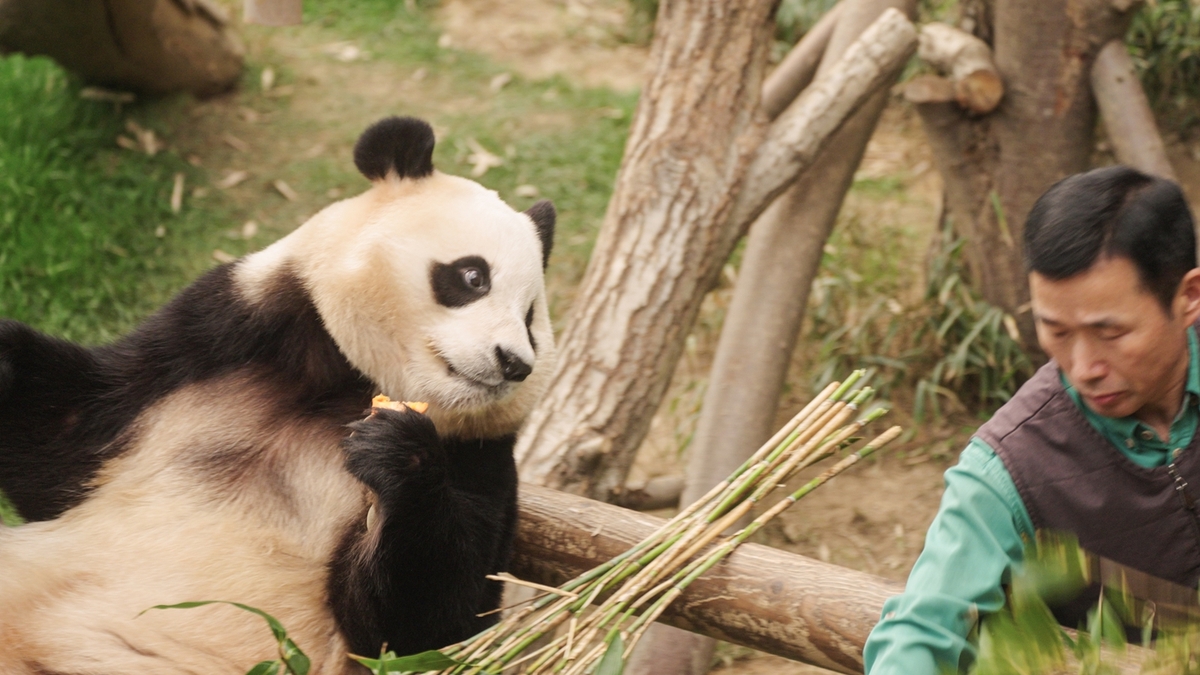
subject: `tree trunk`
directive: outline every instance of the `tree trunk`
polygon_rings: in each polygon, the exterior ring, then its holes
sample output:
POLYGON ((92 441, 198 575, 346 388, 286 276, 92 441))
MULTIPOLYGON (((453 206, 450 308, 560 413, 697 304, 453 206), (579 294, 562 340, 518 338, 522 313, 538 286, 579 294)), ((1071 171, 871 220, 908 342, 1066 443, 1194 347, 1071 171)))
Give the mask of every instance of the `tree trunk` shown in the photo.
MULTIPOLYGON (((833 135, 829 144, 795 184, 758 218, 751 228, 734 295, 725 318, 688 463, 682 504, 691 503, 728 475, 773 432, 778 403, 807 304, 808 293, 819 266, 821 254, 869 139, 887 102, 889 86, 901 70, 897 67, 860 109, 833 135)), ((703 673, 708 669, 715 644, 712 639, 665 626, 654 626, 647 632, 627 670, 632 675, 648 674, 703 673)), ((826 75, 851 44, 890 6, 913 16, 917 6, 915 0, 842 0, 838 21, 821 60, 817 78, 826 75)))
POLYGON ((1028 290, 1021 245, 1024 221, 1035 200, 1058 179, 1087 169, 1094 142, 1096 111, 1088 78, 1099 48, 1124 34, 1132 13, 1128 3, 1105 0, 996 0, 987 11, 974 1, 974 18, 989 16, 994 25, 977 24, 976 34, 993 34, 993 58, 1005 85, 1005 96, 994 113, 977 119, 951 104, 935 101, 916 101, 946 186, 945 213, 966 242, 965 253, 974 286, 988 302, 1016 316, 1024 345, 1031 353, 1038 349, 1028 308, 1028 290))
POLYGON ((523 431, 516 450, 522 479, 601 498, 623 483, 624 469, 645 432, 664 391, 699 305, 697 290, 711 286, 736 236, 725 226, 745 173, 767 128, 755 115, 776 4, 773 0, 665 0, 659 8, 651 51, 654 75, 643 89, 607 214, 560 345, 559 360, 550 388, 523 431))
POLYGON ((769 129, 769 137, 779 141, 759 147, 764 129, 744 102, 757 103, 762 63, 772 6, 728 15, 702 4, 681 8, 663 4, 652 58, 659 65, 641 100, 614 195, 572 316, 563 336, 559 362, 547 395, 534 412, 517 445, 518 464, 524 479, 605 499, 619 487, 664 393, 704 294, 710 289, 738 237, 757 215, 809 165, 838 127, 892 69, 915 49, 915 28, 897 12, 883 18, 855 44, 830 75, 813 84, 769 129), (748 16, 764 24, 735 25, 748 16))
POLYGON ((0 51, 48 56, 87 80, 110 87, 156 93, 187 91, 201 96, 219 93, 235 85, 243 67, 243 47, 235 35, 228 31, 224 9, 209 0, 0 0, 0 51))
POLYGON ((1177 177, 1169 161, 1150 106, 1123 41, 1113 39, 1100 52, 1091 70, 1091 83, 1108 137, 1118 161, 1144 172, 1177 181, 1177 177))
POLYGON ((967 244, 975 249, 981 276, 979 288, 986 300, 1016 316, 1025 343, 1032 351, 1036 344, 1031 314, 1026 311, 1029 295, 1021 245, 1025 218, 1037 198, 1055 182, 1067 176, 1087 169, 1094 145, 1096 110, 1089 84, 1089 72, 1098 50, 1110 41, 1125 35, 1132 13, 1116 11, 1108 0, 999 0, 994 7, 994 57, 1008 90, 992 126, 999 149, 993 183, 997 205, 986 204, 977 218, 977 236, 967 244))

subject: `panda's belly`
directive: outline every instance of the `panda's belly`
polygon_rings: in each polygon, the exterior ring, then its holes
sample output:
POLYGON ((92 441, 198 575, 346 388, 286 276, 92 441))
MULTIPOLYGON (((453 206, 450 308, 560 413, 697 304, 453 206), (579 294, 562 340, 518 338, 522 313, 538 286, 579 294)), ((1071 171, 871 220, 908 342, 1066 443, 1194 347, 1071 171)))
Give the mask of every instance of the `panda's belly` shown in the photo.
POLYGON ((278 656, 273 638, 263 619, 228 605, 142 612, 155 605, 201 600, 233 601, 257 607, 277 617, 314 662, 314 673, 340 672, 345 665, 345 650, 326 602, 327 564, 342 534, 366 512, 365 489, 343 469, 339 440, 345 431, 326 420, 297 420, 272 409, 260 388, 236 377, 176 392, 142 415, 132 429, 132 448, 103 468, 97 489, 86 501, 57 520, 0 531, 0 669, 0 674, 41 672, 166 673, 245 673, 254 663, 278 656))

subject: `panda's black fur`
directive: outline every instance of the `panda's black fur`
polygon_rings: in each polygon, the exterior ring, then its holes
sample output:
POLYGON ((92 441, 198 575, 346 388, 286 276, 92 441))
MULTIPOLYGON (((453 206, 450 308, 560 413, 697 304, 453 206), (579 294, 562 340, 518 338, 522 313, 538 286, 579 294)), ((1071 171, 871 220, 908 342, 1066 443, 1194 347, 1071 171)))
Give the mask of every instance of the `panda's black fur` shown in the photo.
MULTIPOLYGON (((515 428, 477 435, 471 425, 439 431, 433 417, 410 411, 375 410, 364 419, 379 385, 353 365, 330 333, 302 276, 283 265, 257 292, 262 301, 251 302, 237 289, 237 262, 210 270, 125 338, 91 350, 48 336, 15 321, 0 319, 0 488, 32 524, 10 529, 14 541, 28 528, 31 540, 78 515, 98 488, 110 482, 149 427, 143 418, 159 401, 198 386, 201 393, 245 386, 265 395, 263 418, 286 429, 294 419, 322 434, 341 434, 345 470, 365 487, 361 511, 352 506, 349 519, 323 525, 342 532, 328 556, 325 601, 341 640, 329 643, 359 654, 377 654, 383 644, 400 654, 435 648, 466 638, 495 620, 476 616, 498 605, 501 585, 484 577, 503 570, 510 556, 516 518, 515 428)), ((209 494, 214 510, 229 500, 267 500, 266 516, 287 522, 290 508, 308 498, 276 463, 292 461, 289 455, 256 450, 254 437, 227 446, 197 438, 197 454, 179 467, 209 494)), ((389 118, 369 128, 356 146, 354 161, 376 183, 426 180, 432 173, 433 133, 426 123, 409 118, 389 118)), ((553 239, 554 211, 547 201, 526 212, 535 227, 543 268, 553 239)), ((47 672, 57 667, 32 651, 0 662, 0 672, 47 672)), ((518 385, 533 367, 497 346, 496 353, 507 384, 518 385)), ((133 660, 171 657, 123 637, 133 660)), ((533 337, 534 306, 524 316, 524 329, 536 354, 544 350, 533 337)), ((325 660, 323 673, 355 669, 335 656, 325 660)), ((0 526, 0 562, 7 544, 0 526)), ((215 599, 168 597, 161 602, 215 599)), ((548 319, 539 315, 539 326, 548 331, 548 319)))
POLYGON ((322 326, 319 316, 296 277, 289 275, 275 280, 267 310, 249 307, 232 289, 231 266, 226 264, 207 272, 127 336, 111 345, 88 349, 39 333, 19 322, 0 319, 0 405, 0 487, 26 520, 54 519, 86 497, 90 481, 105 460, 120 454, 125 444, 119 433, 149 404, 184 385, 205 380, 234 369, 254 368, 270 379, 290 383, 279 391, 289 408, 304 416, 329 416, 350 422, 368 406, 374 385, 351 367, 322 326))

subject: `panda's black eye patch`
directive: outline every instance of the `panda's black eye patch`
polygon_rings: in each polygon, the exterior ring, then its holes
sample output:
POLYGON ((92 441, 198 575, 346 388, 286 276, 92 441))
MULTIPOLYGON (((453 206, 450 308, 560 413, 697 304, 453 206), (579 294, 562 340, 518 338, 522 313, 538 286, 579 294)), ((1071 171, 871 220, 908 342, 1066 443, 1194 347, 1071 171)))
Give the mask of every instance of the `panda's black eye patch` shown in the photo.
POLYGON ((532 334, 531 327, 534 316, 534 306, 531 305, 525 317, 525 325, 527 329, 527 333, 530 345, 536 353, 538 348, 536 340, 532 334))
POLYGON ((478 256, 467 256, 448 263, 434 262, 431 268, 431 285, 437 302, 444 306, 453 308, 467 305, 487 295, 490 290, 490 267, 484 259, 478 256))

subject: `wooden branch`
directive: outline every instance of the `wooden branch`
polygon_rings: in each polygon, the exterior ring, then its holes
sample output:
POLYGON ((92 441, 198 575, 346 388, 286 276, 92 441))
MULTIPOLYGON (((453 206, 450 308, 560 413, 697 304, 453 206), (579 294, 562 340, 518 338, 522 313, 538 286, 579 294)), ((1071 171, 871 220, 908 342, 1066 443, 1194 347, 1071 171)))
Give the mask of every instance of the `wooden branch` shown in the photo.
POLYGON ((302 23, 302 0, 243 0, 243 9, 244 21, 248 23, 275 26, 298 25, 302 23))
POLYGON ((958 103, 954 85, 950 80, 944 77, 935 75, 921 75, 915 77, 904 85, 903 94, 906 100, 915 105, 934 103, 958 103))
POLYGON ((920 58, 948 76, 954 88, 955 98, 962 107, 976 114, 987 114, 998 106, 1004 94, 1004 86, 993 60, 991 48, 982 40, 966 32, 942 23, 932 22, 921 27, 918 52, 920 58))
POLYGON ((811 164, 836 130, 862 103, 884 83, 890 81, 916 48, 917 34, 913 25, 900 11, 889 9, 852 44, 829 72, 812 83, 772 125, 748 172, 744 188, 737 198, 731 218, 739 232, 744 232, 772 201, 797 179, 801 172, 811 164))
POLYGON ((0 0, 0 52, 11 51, 48 56, 87 80, 112 88, 155 93, 186 91, 202 96, 216 94, 235 85, 243 68, 243 47, 235 34, 227 30, 225 14, 218 4, 199 0, 0 0))
MULTIPOLYGON (((883 602, 903 589, 898 583, 763 546, 747 543, 691 586, 664 614, 664 623, 844 673, 862 673, 861 649, 867 635, 878 619, 883 602)), ((661 519, 560 492, 526 484, 521 487, 519 528, 512 572, 521 578, 554 586, 628 549, 663 524, 661 519)))
POLYGON ((1177 177, 1169 161, 1150 106, 1123 41, 1115 38, 1099 51, 1091 71, 1091 84, 1108 137, 1118 161, 1144 172, 1177 181, 1177 177))
POLYGON ((772 120, 779 116, 813 80, 842 11, 843 4, 836 4, 825 13, 820 19, 789 52, 783 60, 764 82, 761 106, 768 118, 772 120))

